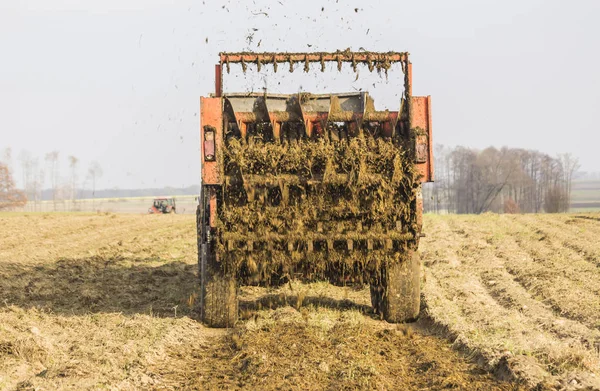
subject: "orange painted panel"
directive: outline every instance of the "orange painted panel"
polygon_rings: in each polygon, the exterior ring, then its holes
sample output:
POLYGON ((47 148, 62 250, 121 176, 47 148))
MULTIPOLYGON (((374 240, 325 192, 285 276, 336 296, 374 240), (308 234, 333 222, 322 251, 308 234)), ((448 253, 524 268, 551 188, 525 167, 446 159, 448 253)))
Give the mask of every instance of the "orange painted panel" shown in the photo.
POLYGON ((411 110, 412 115, 411 124, 413 130, 418 128, 424 132, 417 136, 417 154, 418 160, 416 164, 418 170, 422 176, 421 182, 431 182, 434 180, 433 167, 433 144, 431 118, 431 97, 414 97, 413 95, 411 110))
POLYGON ((220 170, 219 166, 222 159, 220 155, 222 150, 223 137, 222 98, 210 98, 200 97, 200 136, 201 154, 202 176, 202 184, 207 185, 212 185, 221 184, 220 170), (205 143, 204 126, 209 126, 215 129, 214 142, 214 146, 210 146, 209 143, 205 143), (215 157, 215 161, 205 161, 205 153, 214 151, 215 157), (211 148, 205 152, 205 148, 211 148))

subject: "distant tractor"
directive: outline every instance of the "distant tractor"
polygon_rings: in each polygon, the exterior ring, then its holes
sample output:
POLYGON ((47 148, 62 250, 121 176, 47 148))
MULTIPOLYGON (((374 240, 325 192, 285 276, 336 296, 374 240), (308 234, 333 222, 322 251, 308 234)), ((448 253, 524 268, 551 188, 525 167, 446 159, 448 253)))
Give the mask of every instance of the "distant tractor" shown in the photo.
POLYGON ((148 213, 151 214, 159 214, 172 213, 176 213, 176 204, 174 198, 155 198, 153 201, 153 205, 149 208, 148 213))

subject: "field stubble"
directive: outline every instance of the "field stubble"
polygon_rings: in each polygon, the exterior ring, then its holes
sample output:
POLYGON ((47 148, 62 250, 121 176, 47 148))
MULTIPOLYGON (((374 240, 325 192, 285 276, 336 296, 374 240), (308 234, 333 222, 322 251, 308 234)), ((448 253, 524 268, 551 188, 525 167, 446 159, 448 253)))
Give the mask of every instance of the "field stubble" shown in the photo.
POLYGON ((590 240, 600 231, 600 223, 594 215, 578 216, 426 216, 426 237, 423 242, 425 316, 413 325, 391 325, 376 318, 370 311, 368 288, 332 287, 324 283, 303 284, 295 282, 277 289, 243 287, 240 295, 243 321, 231 330, 208 329, 196 321, 195 301, 197 294, 195 223, 191 216, 146 216, 103 214, 0 214, 0 390, 111 389, 320 389, 464 389, 497 390, 519 389, 523 386, 495 380, 486 370, 508 380, 525 381, 539 389, 593 387, 598 371, 599 316, 593 300, 598 284, 598 251, 590 240))
POLYGON ((424 288, 428 315, 434 323, 445 330, 458 347, 477 355, 487 367, 501 378, 521 378, 531 386, 560 389, 600 389, 600 271, 597 260, 597 240, 591 240, 600 236, 600 222, 592 215, 489 215, 479 216, 431 216, 427 221, 429 234, 422 246, 426 277, 424 288))

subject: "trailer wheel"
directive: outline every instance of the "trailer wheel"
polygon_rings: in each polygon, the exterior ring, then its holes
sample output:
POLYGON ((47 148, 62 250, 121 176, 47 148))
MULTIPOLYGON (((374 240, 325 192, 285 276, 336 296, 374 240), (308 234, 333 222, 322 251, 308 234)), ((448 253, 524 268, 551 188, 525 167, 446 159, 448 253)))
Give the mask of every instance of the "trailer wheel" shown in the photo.
POLYGON ((370 291, 371 301, 373 309, 376 314, 381 314, 383 310, 382 305, 382 300, 383 286, 381 285, 377 285, 371 284, 370 287, 370 291))
POLYGON ((201 319, 208 327, 232 327, 236 323, 238 315, 237 288, 236 279, 232 276, 226 275, 221 271, 219 266, 216 262, 216 253, 210 247, 210 242, 205 241, 205 236, 203 230, 202 206, 198 206, 197 216, 198 254, 200 282, 201 286, 200 295, 200 305, 201 319))
POLYGON ((371 298, 374 309, 377 313, 383 314, 384 319, 391 323, 395 323, 408 322, 416 320, 419 314, 420 306, 420 257, 416 251, 410 250, 406 261, 386 267, 384 278, 382 285, 371 287, 371 298))
POLYGON ((205 324, 210 327, 233 327, 237 320, 238 315, 237 294, 237 288, 235 279, 216 274, 206 276, 205 284, 203 288, 202 319, 205 324))

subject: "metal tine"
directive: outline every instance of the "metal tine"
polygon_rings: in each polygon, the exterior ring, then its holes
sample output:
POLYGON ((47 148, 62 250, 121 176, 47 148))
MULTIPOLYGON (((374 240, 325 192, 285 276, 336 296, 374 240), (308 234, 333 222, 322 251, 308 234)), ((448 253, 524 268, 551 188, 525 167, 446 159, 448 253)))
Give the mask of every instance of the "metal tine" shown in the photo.
POLYGON ((253 202, 255 198, 255 187, 246 183, 244 183, 244 185, 247 197, 248 202, 253 202))
POLYGON ((283 205, 288 205, 289 201, 289 185, 286 183, 281 183, 280 186, 281 195, 282 199, 281 201, 283 205))
POLYGON ((276 53, 244 53, 224 52, 220 53, 221 59, 221 64, 225 63, 228 74, 230 71, 230 63, 241 63, 244 73, 247 69, 246 61, 252 62, 256 62, 259 72, 261 69, 261 64, 272 62, 276 73, 278 62, 289 62, 290 66, 290 72, 293 72, 293 68, 294 62, 298 62, 305 61, 304 71, 308 72, 310 62, 321 62, 321 71, 325 71, 325 67, 324 63, 327 61, 335 61, 340 71, 343 62, 351 63, 355 74, 357 71, 357 62, 366 63, 371 73, 376 67, 378 71, 384 70, 387 74, 388 66, 396 62, 400 62, 404 73, 407 72, 406 66, 409 62, 408 58, 409 54, 405 52, 371 53, 372 52, 354 52, 347 50, 327 53, 323 52, 319 53, 290 53, 286 52, 276 53))
POLYGON ((374 64, 373 62, 370 54, 368 54, 367 57, 367 62, 368 68, 370 72, 373 72, 374 68, 374 64))
POLYGON ((385 239, 385 249, 390 250, 393 248, 393 243, 391 239, 385 239))
POLYGON ((258 196, 257 197, 259 201, 260 204, 266 205, 267 201, 267 190, 268 189, 260 187, 262 188, 257 189, 258 196))

